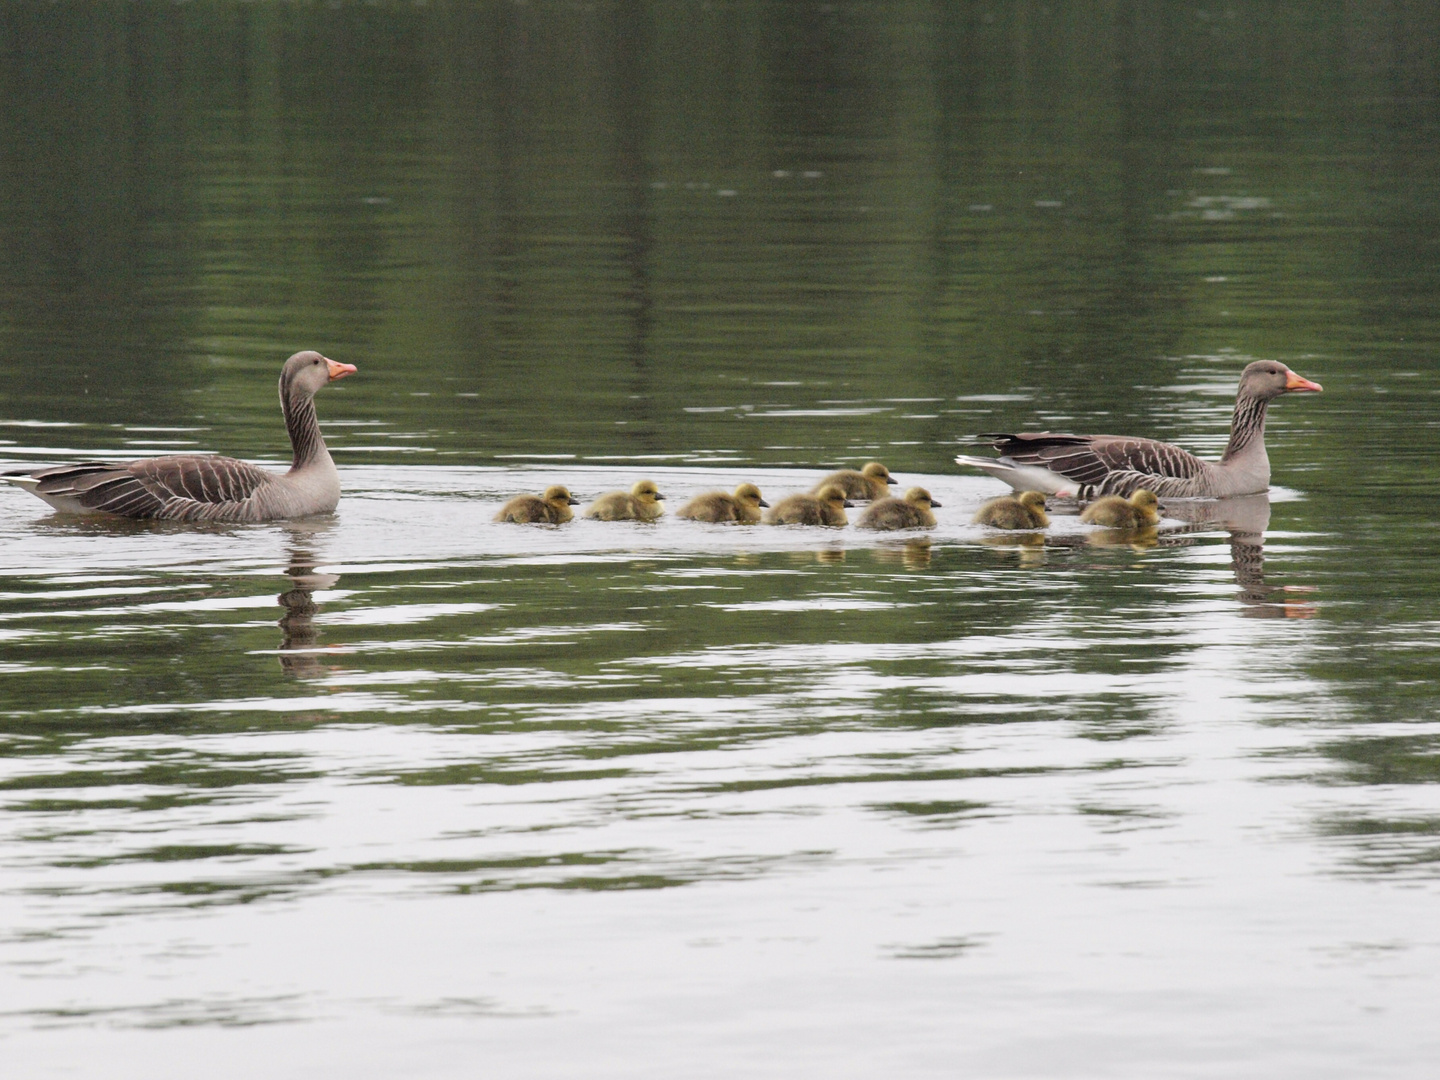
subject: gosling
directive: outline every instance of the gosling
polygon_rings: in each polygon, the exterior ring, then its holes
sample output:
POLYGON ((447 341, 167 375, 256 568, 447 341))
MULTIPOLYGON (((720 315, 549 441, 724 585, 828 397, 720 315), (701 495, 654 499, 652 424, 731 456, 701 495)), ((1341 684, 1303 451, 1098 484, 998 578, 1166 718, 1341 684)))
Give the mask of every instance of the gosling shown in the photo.
POLYGON ((1158 511, 1159 506, 1157 496, 1149 490, 1141 488, 1133 492, 1128 500, 1115 495, 1105 496, 1089 504, 1081 514, 1080 520, 1085 523, 1120 529, 1137 529, 1157 525, 1160 519, 1158 511))
POLYGON ((684 519, 715 523, 734 522, 744 524, 755 524, 761 521, 761 509, 768 509, 771 505, 764 500, 758 487, 751 483, 742 483, 730 494, 718 491, 695 496, 676 511, 676 516, 684 519))
POLYGON ((493 520, 497 522, 534 523, 557 525, 569 522, 574 517, 570 507, 580 504, 564 485, 553 485, 545 490, 542 496, 523 494, 506 501, 493 520))
POLYGON ((884 498, 872 503, 856 523, 857 528, 881 530, 897 530, 919 528, 934 528, 937 521, 931 509, 941 506, 925 488, 913 487, 907 490, 903 499, 891 497, 884 498))
POLYGON ((660 504, 664 498, 653 481, 643 480, 633 485, 629 492, 617 491, 604 494, 595 499, 584 511, 584 518, 608 521, 631 520, 653 522, 664 514, 664 508, 660 504))
POLYGON ((847 499, 876 500, 889 495, 888 486, 895 481, 884 464, 870 461, 860 470, 840 470, 826 477, 810 491, 818 497, 825 486, 838 485, 847 499))
POLYGON ((974 524, 981 524, 1003 529, 1022 530, 1044 528, 1049 525, 1049 518, 1045 511, 1045 494, 1038 491, 1025 491, 1016 496, 1004 496, 993 499, 981 506, 973 520, 974 524))
POLYGON ((764 518, 764 523, 772 525, 784 525, 793 524, 844 527, 848 520, 843 509, 854 506, 846 497, 844 491, 837 485, 829 484, 823 486, 816 495, 798 494, 788 496, 777 503, 764 518))

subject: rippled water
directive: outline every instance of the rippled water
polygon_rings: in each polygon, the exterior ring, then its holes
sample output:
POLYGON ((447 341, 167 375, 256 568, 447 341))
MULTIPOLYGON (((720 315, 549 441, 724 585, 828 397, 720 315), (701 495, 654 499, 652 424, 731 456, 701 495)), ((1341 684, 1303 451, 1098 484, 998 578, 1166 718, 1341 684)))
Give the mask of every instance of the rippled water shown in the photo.
POLYGON ((145 524, 60 518, 24 491, 0 485, 0 1058, 7 1076, 539 1076, 1428 1077, 1440 1050, 1429 1026, 1440 986, 1436 480, 1440 438, 1440 109, 1435 6, 959 4, 170 5, 0 5, 0 138, 0 465, 209 450, 277 461, 284 447, 273 383, 285 354, 312 346, 360 368, 317 402, 346 493, 332 518, 259 526, 145 524), (1171 505, 1154 536, 1113 537, 1060 512, 1041 543, 968 524, 999 484, 950 463, 978 431, 1046 428, 1154 434, 1213 457, 1223 448, 1237 371, 1254 357, 1280 359, 1327 388, 1272 408, 1269 497, 1171 505), (562 481, 584 499, 650 476, 669 501, 750 479, 774 498, 875 457, 943 503, 931 533, 589 522, 526 528, 490 520, 507 497, 562 481))

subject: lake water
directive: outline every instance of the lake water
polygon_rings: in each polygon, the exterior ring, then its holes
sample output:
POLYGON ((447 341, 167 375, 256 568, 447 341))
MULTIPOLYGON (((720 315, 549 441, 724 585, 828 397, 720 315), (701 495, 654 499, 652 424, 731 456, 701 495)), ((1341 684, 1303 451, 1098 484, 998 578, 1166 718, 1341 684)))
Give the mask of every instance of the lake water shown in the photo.
POLYGON ((0 466, 205 449, 280 465, 287 453, 273 383, 286 354, 310 346, 360 369, 317 400, 346 493, 335 516, 266 526, 201 526, 66 519, 15 487, 0 492, 0 1054, 16 1076, 399 1076, 1428 1077, 1439 1055, 1440 731, 1436 454, 1440 449, 1440 6, 1027 4, 257 5, 0 6, 0 466), (951 463, 976 431, 1066 429, 1158 435, 1214 457, 1223 448, 1238 370, 1264 356, 1326 385, 1271 408, 1269 497, 1171 506, 1157 535, 1116 543, 1062 511, 1038 545, 968 523, 999 483, 951 463), (931 533, 576 521, 559 529, 494 524, 502 500, 559 481, 583 498, 653 477, 673 508, 692 493, 754 480, 770 500, 875 457, 943 503, 931 533))

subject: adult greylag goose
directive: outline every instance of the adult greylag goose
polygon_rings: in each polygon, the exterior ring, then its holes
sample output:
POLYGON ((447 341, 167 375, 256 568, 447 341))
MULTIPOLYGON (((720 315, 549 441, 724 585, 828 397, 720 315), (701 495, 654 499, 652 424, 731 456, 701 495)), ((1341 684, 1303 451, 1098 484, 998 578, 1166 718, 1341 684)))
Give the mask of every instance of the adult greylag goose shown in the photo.
POLYGON ((941 507, 923 487, 912 487, 906 491, 903 499, 888 497, 873 502, 856 523, 857 528, 880 530, 899 530, 917 528, 934 528, 937 523, 931 508, 941 507))
POLYGON ((676 516, 684 519, 715 523, 735 522, 745 524, 755 524, 761 521, 761 509, 769 508, 770 504, 764 500, 758 487, 751 483, 741 483, 732 494, 721 491, 707 493, 693 497, 676 511, 676 516))
POLYGON ((3 478, 32 492, 59 511, 80 514, 108 514, 131 518, 189 521, 258 522, 333 512, 341 495, 338 474, 321 435, 313 400, 315 393, 330 382, 356 372, 356 366, 335 362, 312 350, 293 354, 283 365, 279 381, 280 400, 293 451, 291 470, 281 475, 233 458, 210 455, 175 455, 124 462, 95 461, 4 473, 3 478))
POLYGON ((796 494, 788 496, 773 506, 765 516, 764 523, 772 525, 812 525, 834 527, 844 527, 848 520, 844 510, 852 505, 839 485, 831 484, 823 486, 816 495, 796 494))
POLYGON ((1081 522, 1119 529, 1137 529, 1156 525, 1159 521, 1158 500, 1155 494, 1147 489, 1141 488, 1133 492, 1128 500, 1116 495, 1104 496, 1087 506, 1080 516, 1081 522))
POLYGON ((584 518, 609 521, 632 520, 651 522, 663 516, 664 510, 660 503, 665 497, 659 493, 656 483, 647 479, 634 484, 629 492, 615 491, 601 495, 584 510, 584 518))
POLYGON ((818 496, 823 488, 829 485, 837 485, 847 499, 875 500, 888 495, 888 486, 895 482, 885 465, 877 462, 869 462, 860 470, 847 469, 838 471, 826 477, 811 489, 811 494, 818 496))
POLYGON ((507 501, 493 519, 497 522, 536 523, 558 525, 571 521, 573 517, 571 507, 580 504, 564 485, 552 485, 540 496, 522 494, 507 501))
POLYGON ((993 499, 981 506, 973 519, 973 523, 1011 530, 1027 530, 1045 528, 1050 524, 1045 509, 1045 495, 1041 491, 1023 491, 1017 496, 1004 496, 993 499))
POLYGON ((1227 497, 1267 491, 1271 472, 1263 438, 1268 404, 1283 393, 1295 391, 1321 392, 1322 387, 1275 361, 1257 361, 1248 365, 1241 374, 1228 444, 1219 462, 1207 462, 1169 443, 1135 437, 1049 433, 993 433, 980 436, 992 440, 1001 457, 990 459, 961 455, 954 459, 960 464, 979 468, 1018 489, 1032 488, 1059 495, 1089 498, 1105 494, 1127 495, 1142 487, 1164 497, 1227 497))

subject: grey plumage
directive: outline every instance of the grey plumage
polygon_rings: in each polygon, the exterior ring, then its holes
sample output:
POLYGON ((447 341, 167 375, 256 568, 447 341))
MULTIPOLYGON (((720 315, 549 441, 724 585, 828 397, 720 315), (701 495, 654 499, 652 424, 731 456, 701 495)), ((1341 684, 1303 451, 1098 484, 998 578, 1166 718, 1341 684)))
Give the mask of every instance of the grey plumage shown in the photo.
POLYGON ((1141 488, 1169 497, 1221 497, 1261 492, 1269 487, 1270 469, 1263 439, 1268 402, 1291 390, 1319 392, 1323 387, 1296 374, 1278 361, 1257 361, 1245 367, 1239 383, 1229 442, 1219 462, 1205 461, 1172 444, 1138 437, 1052 433, 990 433, 978 437, 990 440, 1001 456, 995 460, 962 455, 955 459, 960 463, 987 471, 1018 489, 1035 488, 1085 499, 1107 494, 1127 495, 1141 488))
POLYGON ((125 462, 96 461, 4 473, 3 478, 27 489, 61 512, 186 521, 255 522, 332 512, 341 497, 338 474, 321 435, 312 396, 327 383, 357 371, 353 365, 337 363, 311 350, 293 354, 282 368, 278 389, 293 453, 291 470, 281 475, 232 458, 209 455, 176 455, 125 462))

